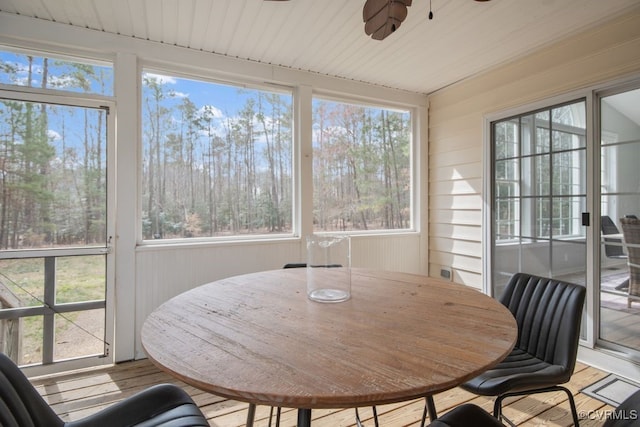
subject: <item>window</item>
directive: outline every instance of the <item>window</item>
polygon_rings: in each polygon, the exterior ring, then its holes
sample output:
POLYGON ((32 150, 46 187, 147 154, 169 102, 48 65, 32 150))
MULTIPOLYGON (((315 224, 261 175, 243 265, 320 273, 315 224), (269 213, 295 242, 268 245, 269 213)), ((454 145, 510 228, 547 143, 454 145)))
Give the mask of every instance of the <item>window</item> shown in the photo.
POLYGON ((145 71, 143 75, 142 117, 143 135, 142 206, 142 227, 143 239, 184 239, 248 235, 279 235, 292 233, 292 93, 270 91, 182 78, 145 71))
POLYGON ((411 202, 412 183, 411 162, 411 112, 352 104, 317 98, 313 101, 313 227, 315 231, 355 231, 412 229, 411 202))
POLYGON ((0 47, 1 52, 0 63, 0 84, 13 85, 34 88, 97 94, 109 96, 113 96, 113 68, 109 65, 94 61, 79 60, 75 58, 63 58, 50 55, 42 56, 35 55, 31 52, 10 51, 8 48, 0 47))

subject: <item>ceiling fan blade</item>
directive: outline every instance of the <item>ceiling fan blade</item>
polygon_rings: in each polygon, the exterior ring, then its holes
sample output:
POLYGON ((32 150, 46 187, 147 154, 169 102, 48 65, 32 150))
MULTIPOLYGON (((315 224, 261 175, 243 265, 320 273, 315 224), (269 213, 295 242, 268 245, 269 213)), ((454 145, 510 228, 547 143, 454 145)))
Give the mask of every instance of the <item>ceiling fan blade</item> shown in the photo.
POLYGON ((379 13, 383 9, 389 4, 389 0, 366 0, 363 10, 363 19, 365 22, 369 20, 379 13))
POLYGON ((392 20, 396 30, 402 21, 407 17, 407 9, 405 6, 398 3, 391 3, 390 6, 382 9, 375 15, 365 22, 365 33, 368 35, 375 32, 386 24, 388 20, 392 20))
POLYGON ((407 16, 407 7, 411 5, 412 0, 367 0, 363 9, 363 19, 365 23, 365 33, 372 36, 374 40, 382 40, 398 29, 407 16))
POLYGON ((371 35, 372 39, 377 40, 382 40, 397 30, 401 23, 390 18, 383 26, 378 29, 371 35))
POLYGON ((411 6, 413 0, 366 0, 363 10, 363 20, 366 22, 380 12, 381 10, 390 5, 400 6, 404 5, 406 7, 411 6))

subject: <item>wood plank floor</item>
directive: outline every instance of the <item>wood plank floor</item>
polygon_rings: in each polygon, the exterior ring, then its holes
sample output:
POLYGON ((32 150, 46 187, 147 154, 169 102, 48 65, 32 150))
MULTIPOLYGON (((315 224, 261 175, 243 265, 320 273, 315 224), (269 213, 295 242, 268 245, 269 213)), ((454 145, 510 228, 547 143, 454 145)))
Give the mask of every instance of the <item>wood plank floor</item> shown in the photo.
MULTIPOLYGON (((198 390, 174 380, 157 369, 147 359, 133 362, 121 363, 112 367, 95 369, 61 375, 36 378, 31 381, 57 413, 67 420, 76 420, 99 410, 151 385, 163 382, 177 383, 190 393, 206 415, 211 426, 222 427, 235 427, 245 425, 247 410, 247 404, 218 397, 198 390)), ((505 415, 519 426, 568 426, 573 424, 565 393, 549 393, 526 397, 506 399, 505 415)), ((581 414, 581 427, 601 426, 605 420, 596 418, 612 408, 579 392, 584 387, 604 377, 607 373, 579 363, 567 388, 573 392, 578 410, 581 414), (584 416, 589 411, 593 416, 584 416)), ((423 410, 423 401, 419 400, 378 407, 380 424, 385 427, 418 426, 423 410)), ((464 402, 473 402, 490 411, 494 400, 473 395, 458 388, 435 395, 436 406, 441 414, 464 402)), ((350 427, 355 425, 354 409, 339 410, 314 410, 312 426, 317 427, 350 427)), ((256 426, 268 426, 269 407, 257 407, 256 426)), ((296 410, 285 409, 281 423, 284 427, 295 426, 296 410)), ((372 425, 370 408, 361 408, 361 416, 367 425, 372 425)))

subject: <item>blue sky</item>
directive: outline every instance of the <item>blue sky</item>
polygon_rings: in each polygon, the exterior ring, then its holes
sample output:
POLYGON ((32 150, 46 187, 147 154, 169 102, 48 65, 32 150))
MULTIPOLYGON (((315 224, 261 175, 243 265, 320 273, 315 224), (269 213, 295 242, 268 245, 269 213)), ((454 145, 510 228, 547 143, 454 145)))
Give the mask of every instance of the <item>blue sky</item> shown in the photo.
MULTIPOLYGON (((177 97, 187 96, 198 106, 210 105, 227 114, 224 115, 235 115, 239 109, 243 107, 247 98, 252 96, 248 93, 240 93, 237 87, 168 76, 150 73, 145 73, 161 80, 168 89, 175 91, 177 97)), ((0 73, 0 83, 12 85, 28 86, 28 61, 26 55, 5 51, 0 51, 0 62, 13 68, 17 72, 13 73, 4 72, 0 73)), ((60 60, 53 58, 49 58, 48 65, 48 87, 77 92, 85 92, 83 88, 77 87, 68 75, 74 69, 69 65, 73 62, 80 64, 84 64, 78 61, 60 60)), ((93 79, 89 92, 109 96, 113 96, 113 71, 112 67, 95 63, 90 63, 95 71, 103 75, 104 88, 93 79)), ((33 56, 31 86, 38 88, 42 87, 43 57, 33 56)))

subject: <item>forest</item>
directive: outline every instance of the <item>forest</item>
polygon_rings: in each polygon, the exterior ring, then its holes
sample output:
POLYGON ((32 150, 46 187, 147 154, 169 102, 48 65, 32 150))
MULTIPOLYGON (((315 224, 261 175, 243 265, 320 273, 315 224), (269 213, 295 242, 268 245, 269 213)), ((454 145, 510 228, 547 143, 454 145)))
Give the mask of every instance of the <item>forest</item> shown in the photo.
MULTIPOLYGON (((196 82, 192 93, 217 93, 219 98, 207 98, 204 105, 184 92, 185 80, 147 73, 144 79, 143 104, 143 237, 149 239, 257 234, 292 233, 294 163, 292 94, 252 89, 228 88, 228 95, 214 83, 196 82)), ((313 105, 313 222, 315 231, 336 231, 401 229, 410 228, 411 158, 410 140, 411 126, 409 113, 315 98, 313 105)))

